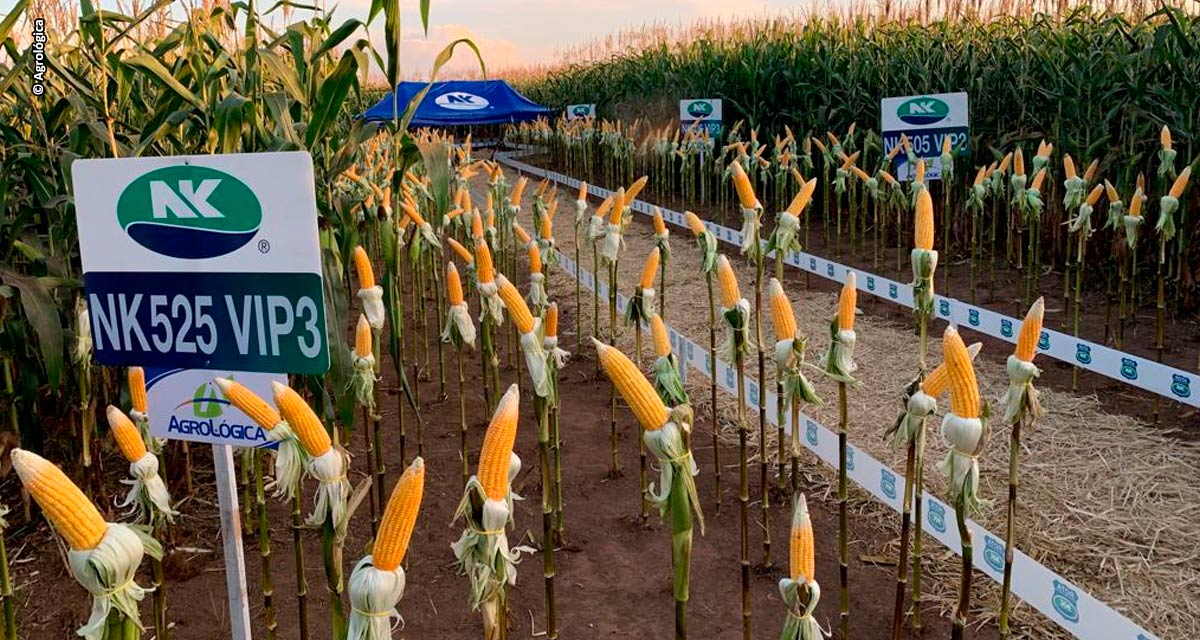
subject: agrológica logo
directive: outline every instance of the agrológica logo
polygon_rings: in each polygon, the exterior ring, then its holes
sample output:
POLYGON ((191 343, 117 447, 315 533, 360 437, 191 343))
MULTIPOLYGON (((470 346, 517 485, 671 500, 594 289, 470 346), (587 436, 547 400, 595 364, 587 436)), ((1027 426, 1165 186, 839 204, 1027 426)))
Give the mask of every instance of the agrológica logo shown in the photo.
POLYGON ((904 102, 897 108, 897 115, 900 120, 910 125, 930 125, 940 122, 949 116, 949 106, 942 100, 931 97, 917 97, 904 102))
POLYGON ((199 259, 218 257, 235 251, 249 242, 258 231, 262 222, 262 206, 254 192, 242 181, 227 173, 212 168, 188 165, 160 168, 144 174, 126 186, 117 201, 117 221, 132 240, 151 251, 174 258, 199 259))
POLYGON ((699 100, 689 103, 686 109, 687 113, 692 117, 697 119, 709 116, 713 113, 713 106, 710 102, 699 100))

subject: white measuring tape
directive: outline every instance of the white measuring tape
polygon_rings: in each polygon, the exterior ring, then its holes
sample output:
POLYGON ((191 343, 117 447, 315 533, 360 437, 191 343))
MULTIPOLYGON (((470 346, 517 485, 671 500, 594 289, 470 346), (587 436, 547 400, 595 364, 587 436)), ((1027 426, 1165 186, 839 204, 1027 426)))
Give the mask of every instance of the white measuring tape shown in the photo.
MULTIPOLYGON (((1192 373, 1049 329, 1042 329, 1037 350, 1047 356, 1181 403, 1200 408, 1200 376, 1192 373)), ((840 283, 850 271, 855 272, 859 289, 880 298, 908 308, 913 306, 912 286, 803 252, 795 252, 784 258, 786 264, 840 283)), ((935 315, 955 325, 1015 344, 1020 320, 949 297, 936 296, 935 315)), ((513 159, 534 151, 527 146, 520 151, 496 154, 497 160, 524 172, 549 179, 576 189, 581 181, 559 173, 547 171, 513 159)), ((707 228, 722 242, 740 246, 742 236, 740 231, 706 221, 707 228)), ((660 207, 664 220, 669 224, 686 228, 683 213, 660 207)), ((635 211, 651 216, 654 206, 636 199, 630 207, 635 211)), ((613 191, 589 185, 588 190, 594 197, 608 197, 613 191)))
MULTIPOLYGON (((1081 640, 1159 640, 1155 636, 1053 571, 1018 550, 1014 550, 1012 593, 1081 640)), ((847 452, 847 474, 851 481, 897 512, 902 508, 900 492, 905 477, 850 443, 847 452)), ((711 379, 714 369, 718 387, 736 396, 736 372, 732 366, 715 358, 706 348, 667 325, 672 347, 679 359, 686 364, 680 372, 685 381, 690 368, 711 379)), ((973 538, 973 565, 999 584, 1003 576, 1005 541, 971 520, 967 522, 973 538)), ((926 491, 923 495, 926 508, 922 529, 955 553, 961 555, 961 541, 956 527, 952 526, 955 516, 953 507, 926 491)), ((838 461, 837 434, 802 412, 799 420, 805 432, 800 442, 827 464, 836 468, 838 461)), ((602 296, 608 296, 608 286, 560 250, 559 267, 602 296)), ((745 380, 745 396, 749 407, 758 410, 760 397, 767 402, 767 419, 772 424, 779 425, 774 390, 762 394, 757 381, 747 376, 745 380)), ((577 188, 579 181, 512 160, 505 154, 497 154, 497 159, 522 171, 577 188)), ((831 265, 826 277, 843 282, 849 268, 805 254, 799 256, 816 258, 821 265, 831 265)), ((901 304, 912 305, 911 287, 879 278, 898 289, 895 299, 901 304)), ((725 240, 740 239, 740 233, 715 225, 709 226, 725 240)), ((618 310, 624 313, 627 297, 617 295, 618 310)), ((612 192, 588 186, 591 193, 605 197, 612 192)), ((647 214, 650 208, 639 200, 633 208, 647 214)), ((670 212, 674 224, 682 226, 682 214, 670 212)), ((940 313, 940 306, 945 299, 940 297, 939 316, 952 321, 956 316, 940 313)), ((784 429, 791 433, 790 416, 784 416, 784 429)), ((1006 319, 998 314, 987 312, 1000 319, 1006 319)), ((874 276, 860 272, 862 278, 874 276)), ((663 215, 666 220, 669 212, 663 209, 663 215)), ((788 260, 795 266, 800 266, 797 261, 788 260)))

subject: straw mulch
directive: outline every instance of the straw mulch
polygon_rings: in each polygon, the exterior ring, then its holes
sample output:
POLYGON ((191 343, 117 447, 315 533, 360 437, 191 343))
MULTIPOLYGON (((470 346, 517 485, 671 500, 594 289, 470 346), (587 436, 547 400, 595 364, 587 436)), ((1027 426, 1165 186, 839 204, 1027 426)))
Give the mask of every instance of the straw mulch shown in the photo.
MULTIPOLYGON (((1105 413, 1094 396, 1078 396, 1065 389, 1041 388, 1046 416, 1022 437, 1018 548, 1162 638, 1200 638, 1200 444, 1172 437, 1170 430, 1152 427, 1130 417, 1105 413)), ((893 452, 882 436, 899 411, 902 388, 918 371, 918 339, 910 324, 862 314, 856 323, 859 385, 849 393, 850 441, 896 469, 903 469, 904 452, 893 452)), ((695 243, 689 230, 672 227, 665 321, 700 344, 707 344, 708 295, 695 243)), ((789 267, 787 287, 798 318, 798 330, 809 337, 809 361, 817 365, 828 344, 828 322, 836 307, 835 293, 805 291, 803 277, 789 267)), ((981 459, 983 495, 996 501, 980 523, 1003 537, 1008 476, 1008 427, 992 420, 992 439, 981 459)), ((925 547, 925 593, 948 614, 954 606, 961 564, 953 553, 927 537, 925 547)), ((636 213, 619 262, 618 291, 627 295, 636 283, 645 258, 654 245, 650 220, 636 213)), ((985 351, 975 361, 982 395, 995 409, 1008 384, 1003 363, 1008 354, 985 351)), ((1016 601, 1013 637, 1043 639, 1071 637, 1038 612, 1016 601)), ((899 516, 863 491, 851 491, 852 507, 856 518, 869 518, 898 537, 899 516)), ((983 576, 976 580, 971 622, 980 625, 993 622, 999 608, 1000 586, 983 576)), ((562 189, 554 227, 558 248, 574 255, 574 191, 562 189)), ((836 384, 814 372, 810 377, 827 404, 803 409, 828 427, 837 428, 836 384)), ((927 489, 944 497, 946 485, 934 465, 947 451, 931 419, 926 458, 927 489)), ((809 464, 815 497, 836 501, 836 470, 821 464, 809 464)), ((700 429, 708 428, 708 381, 693 371, 688 384, 700 429)), ((718 247, 734 262, 743 295, 753 304, 754 271, 730 244, 718 247)), ((734 398, 722 392, 718 404, 726 438, 736 441, 734 398)), ((940 363, 942 322, 930 323, 929 366, 940 363)), ((574 291, 573 278, 552 268, 549 287, 556 292, 574 291)), ((592 330, 591 296, 585 291, 580 327, 587 337, 592 330)), ((898 541, 863 550, 863 556, 895 557, 898 541)), ((523 223, 531 230, 532 184, 521 212, 523 223)), ((633 330, 620 330, 620 347, 633 353, 633 330)), ((574 296, 557 295, 563 313, 574 314, 574 296)), ((769 346, 774 344, 768 312, 761 328, 769 346)), ((607 335, 607 304, 601 299, 601 335, 607 335)), ((591 247, 582 248, 582 265, 591 270, 591 247)), ((751 412, 753 443, 757 452, 757 415, 751 412)), ((774 427, 768 425, 768 448, 774 455, 774 427)), ((757 373, 757 359, 747 362, 747 376, 757 373)), ((563 345, 574 350, 574 335, 563 335, 563 345)), ((647 335, 642 346, 649 362, 651 346, 647 335)), ((764 286, 775 268, 768 261, 764 278, 764 286)), ((772 361, 767 353, 767 380, 772 380, 772 361)), ((963 337, 969 344, 978 337, 967 331, 963 337)), ((587 216, 599 203, 592 199, 587 216)), ((592 357, 586 345, 581 357, 592 357)))

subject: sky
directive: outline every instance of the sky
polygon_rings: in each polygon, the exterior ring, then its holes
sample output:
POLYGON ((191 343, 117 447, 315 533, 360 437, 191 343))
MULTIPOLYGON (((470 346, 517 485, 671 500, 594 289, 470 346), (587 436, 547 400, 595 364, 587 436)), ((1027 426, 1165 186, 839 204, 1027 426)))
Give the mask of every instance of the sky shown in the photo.
MULTIPOLYGON (((741 17, 786 13, 812 5, 812 0, 608 0, 431 0, 430 28, 427 36, 421 28, 417 0, 402 0, 403 47, 402 64, 404 76, 411 78, 426 78, 435 56, 448 43, 458 38, 469 37, 479 46, 490 71, 557 61, 559 51, 626 29, 651 24, 670 26, 690 23, 698 19, 741 17)), ((350 18, 366 19, 371 0, 324 0, 334 11, 335 22, 350 18)), ((457 71, 479 67, 467 49, 463 47, 443 72, 442 77, 451 77, 457 71)), ((373 43, 383 48, 381 15, 371 30, 373 43)), ((127 7, 130 0, 100 0, 104 8, 115 9, 119 3, 127 7)), ((0 15, 10 10, 16 0, 0 0, 0 15)))

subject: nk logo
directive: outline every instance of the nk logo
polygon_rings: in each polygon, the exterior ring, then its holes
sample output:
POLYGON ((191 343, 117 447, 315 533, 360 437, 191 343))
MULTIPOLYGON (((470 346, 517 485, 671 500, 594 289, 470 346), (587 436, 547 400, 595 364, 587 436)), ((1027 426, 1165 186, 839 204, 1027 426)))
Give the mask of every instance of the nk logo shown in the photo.
POLYGON ((1044 351, 1050 349, 1050 342, 1049 335, 1046 331, 1042 331, 1039 335, 1038 345, 1038 349, 1044 351))
POLYGON ((122 192, 117 203, 117 221, 129 237, 144 248, 165 256, 184 259, 202 259, 222 256, 241 248, 257 234, 262 222, 262 206, 254 192, 245 184, 230 174, 206 167, 190 165, 166 167, 148 172, 130 183, 122 192))
POLYGON ((1075 623, 1079 622, 1078 599, 1078 594, 1072 587, 1058 580, 1054 580, 1053 583, 1054 594, 1052 598, 1052 603, 1055 610, 1068 622, 1075 623))
POLYGON ((591 115, 591 107, 588 105, 577 105, 572 109, 572 114, 576 117, 586 117, 591 115))
POLYGON ((701 119, 712 115, 714 110, 713 106, 709 101, 697 100, 687 104, 686 110, 689 116, 696 119, 701 119))
POLYGON ((806 439, 810 446, 815 447, 818 445, 818 434, 816 422, 809 420, 806 423, 806 439))
POLYGON ((1186 376, 1179 374, 1172 374, 1171 392, 1179 398, 1186 398, 1190 397, 1190 379, 1186 376))
POLYGON ((1076 343, 1076 350, 1075 359, 1080 363, 1086 365, 1091 364, 1092 360, 1091 347, 1087 345, 1076 343))
POLYGON ((889 284, 888 289, 888 294, 890 298, 895 299, 898 297, 898 286, 895 284, 889 284))
POLYGON ((935 124, 949 117, 949 106, 941 100, 933 97, 918 97, 902 103, 897 110, 897 117, 902 121, 908 124, 922 126, 935 124))
POLYGON ((874 292, 876 288, 875 277, 867 277, 867 288, 869 292, 874 292))
POLYGON ((939 300, 939 315, 946 317, 950 316, 950 306, 949 301, 945 300, 939 300))
POLYGON ((1002 572, 1004 568, 1005 554, 1005 549, 1003 544, 998 540, 991 536, 985 536, 985 542, 984 557, 988 566, 998 573, 1002 572))
POLYGON ((1013 335, 1013 328, 1012 321, 1008 319, 1002 319, 1000 329, 1001 335, 1005 338, 1011 338, 1013 335))
POLYGON ((896 485, 896 477, 894 473, 884 468, 881 472, 880 487, 882 492, 889 500, 893 500, 897 498, 896 485))
POLYGON ((980 315, 978 309, 970 309, 968 313, 968 322, 970 326, 977 327, 980 325, 980 315))
POLYGON ((470 111, 483 109, 488 107, 490 103, 487 99, 470 93, 456 91, 438 95, 434 101, 436 105, 445 109, 463 111, 470 111))
POLYGON ((940 503, 930 501, 927 518, 929 525, 936 531, 943 534, 946 530, 945 507, 940 503))
POLYGON ((1137 362, 1130 358, 1121 358, 1121 364, 1119 372, 1121 376, 1129 380, 1134 380, 1138 379, 1137 362))

